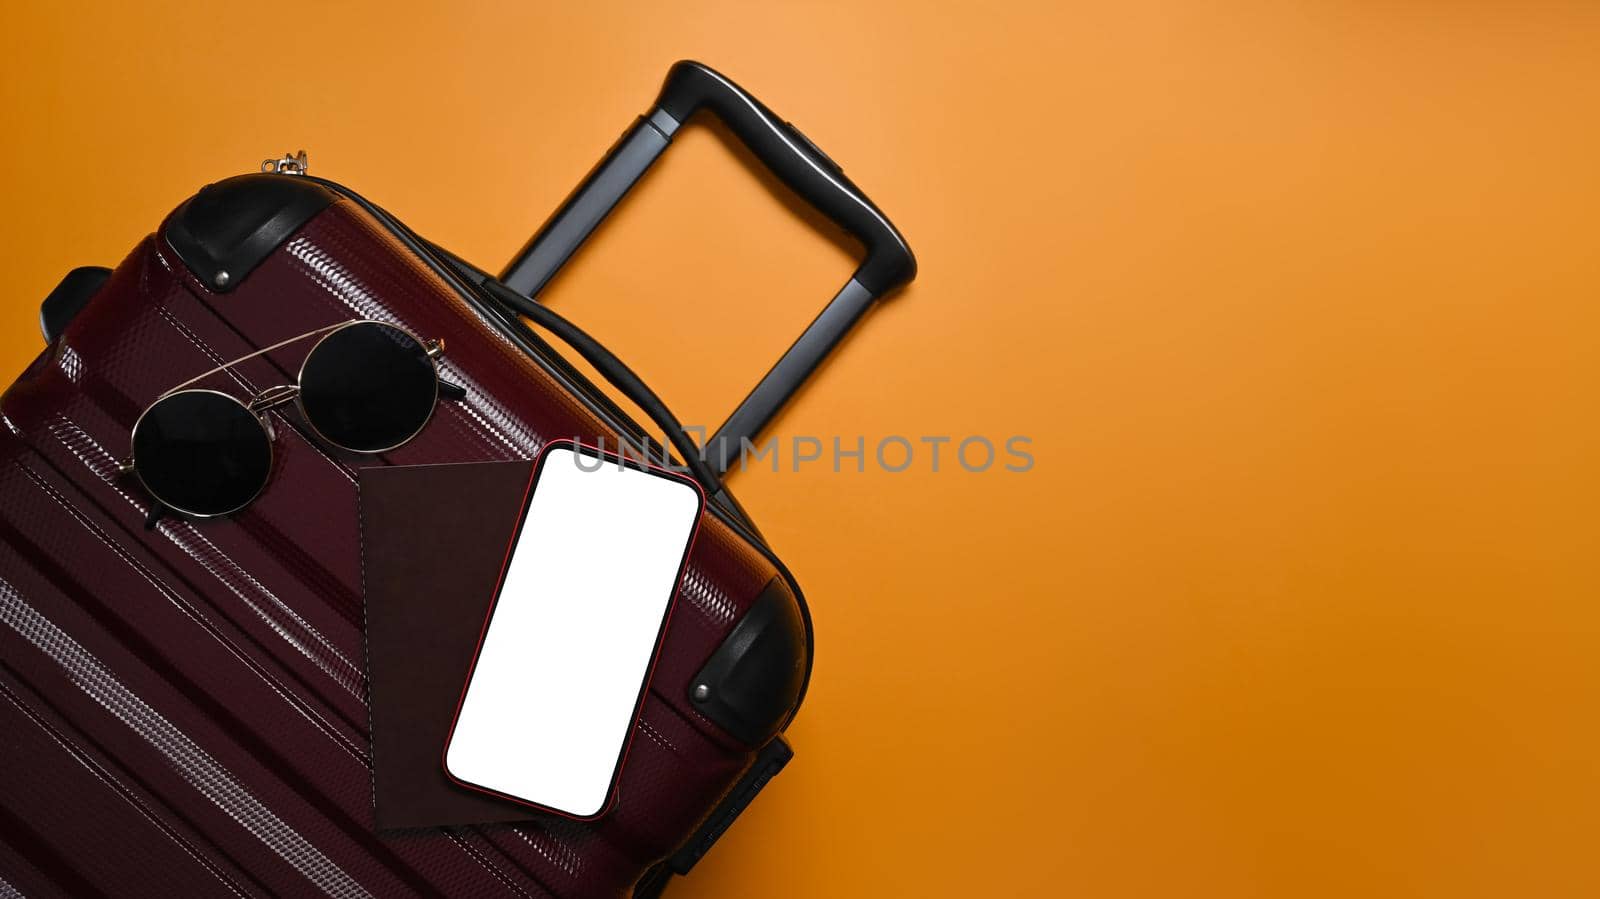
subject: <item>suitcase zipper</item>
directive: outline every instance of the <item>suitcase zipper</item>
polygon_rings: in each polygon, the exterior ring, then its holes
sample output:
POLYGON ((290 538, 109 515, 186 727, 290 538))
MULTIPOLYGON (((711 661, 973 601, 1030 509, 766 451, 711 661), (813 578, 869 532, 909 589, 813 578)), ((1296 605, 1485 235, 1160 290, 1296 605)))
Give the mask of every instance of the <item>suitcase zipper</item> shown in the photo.
MULTIPOLYGON (((375 218, 421 258, 476 310, 501 326, 523 350, 589 406, 607 425, 651 451, 665 451, 643 428, 513 312, 484 294, 433 249, 433 245, 383 209, 341 183, 308 174, 308 154, 302 149, 297 155, 262 161, 262 172, 306 178, 352 201, 375 218)), ((799 586, 766 544, 764 537, 742 509, 708 504, 720 517, 754 545, 762 547, 799 596, 799 586)))
POLYGON ((519 320, 514 320, 500 309, 499 304, 481 295, 455 273, 447 261, 440 259, 432 252, 430 243, 382 209, 342 184, 321 177, 309 176, 306 150, 301 150, 297 155, 263 160, 262 172, 305 177, 351 200, 371 214, 417 252, 476 309, 493 319, 515 329, 535 359, 554 369, 566 387, 589 402, 609 425, 635 441, 647 441, 652 450, 658 448, 647 432, 605 395, 595 387, 566 359, 547 345, 545 341, 519 320))
POLYGON ((261 164, 261 172, 268 173, 299 175, 308 174, 308 159, 307 152, 303 149, 293 156, 287 153, 278 159, 267 158, 261 164))
MULTIPOLYGON (((518 319, 515 324, 534 350, 532 354, 550 366, 558 368, 570 383, 566 385, 596 407, 608 424, 637 442, 642 441, 651 449, 655 449, 654 442, 643 428, 636 423, 607 396, 591 383, 566 359, 547 345, 518 319)), ((350 199, 371 213, 398 236, 411 238, 407 243, 419 249, 431 248, 431 244, 377 206, 341 184, 322 178, 310 179, 350 199)), ((309 164, 307 150, 301 149, 295 154, 286 153, 280 158, 267 158, 262 161, 260 169, 263 173, 308 177, 309 164)), ((500 304, 476 294, 469 285, 464 289, 459 285, 454 285, 473 305, 499 311, 500 304)), ((429 259, 448 281, 454 275, 445 259, 429 259)), ((754 532, 754 525, 746 519, 744 523, 754 532)), ((503 315, 498 317, 510 325, 511 321, 503 315)))
MULTIPOLYGON (((512 313, 500 314, 502 305, 478 293, 468 284, 452 284, 471 304, 516 329, 529 345, 530 354, 550 367, 555 367, 568 383, 564 385, 587 400, 610 426, 651 450, 658 448, 650 435, 607 396, 590 382, 564 357, 551 348, 512 313)), ((446 281, 461 281, 446 260, 438 258, 430 243, 382 209, 343 185, 320 177, 308 177, 313 181, 326 187, 360 205, 422 255, 435 257, 428 260, 446 281)), ((263 160, 259 169, 264 173, 305 177, 309 175, 308 152, 302 149, 296 153, 263 160)), ((743 524, 753 533, 758 534, 752 522, 740 515, 743 524)))

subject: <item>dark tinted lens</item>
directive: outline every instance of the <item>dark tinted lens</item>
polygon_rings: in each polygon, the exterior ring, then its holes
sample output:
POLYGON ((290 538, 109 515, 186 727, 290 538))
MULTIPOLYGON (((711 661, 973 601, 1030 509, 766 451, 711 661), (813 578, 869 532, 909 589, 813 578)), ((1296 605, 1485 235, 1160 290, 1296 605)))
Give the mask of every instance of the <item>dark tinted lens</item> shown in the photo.
POLYGON ((210 391, 184 391, 163 398, 149 408, 139 420, 133 436, 133 459, 136 473, 153 496, 175 510, 200 515, 217 515, 233 511, 250 502, 266 483, 271 465, 271 441, 257 418, 232 398, 210 391))
POLYGON ((333 331, 308 354, 301 375, 300 403, 310 424, 326 439, 344 448, 364 452, 377 452, 397 446, 414 436, 429 419, 437 396, 438 384, 434 366, 422 344, 401 329, 375 323, 363 323, 333 331))

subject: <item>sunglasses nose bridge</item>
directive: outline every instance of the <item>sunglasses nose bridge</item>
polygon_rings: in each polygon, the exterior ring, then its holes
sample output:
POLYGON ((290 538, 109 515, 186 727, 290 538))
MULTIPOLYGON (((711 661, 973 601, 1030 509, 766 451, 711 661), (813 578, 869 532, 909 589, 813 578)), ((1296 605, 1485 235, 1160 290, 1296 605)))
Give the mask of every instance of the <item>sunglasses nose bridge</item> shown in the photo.
POLYGON ((249 411, 258 415, 264 415, 267 411, 292 402, 300 395, 300 386, 291 384, 276 386, 263 390, 250 399, 246 406, 249 411))

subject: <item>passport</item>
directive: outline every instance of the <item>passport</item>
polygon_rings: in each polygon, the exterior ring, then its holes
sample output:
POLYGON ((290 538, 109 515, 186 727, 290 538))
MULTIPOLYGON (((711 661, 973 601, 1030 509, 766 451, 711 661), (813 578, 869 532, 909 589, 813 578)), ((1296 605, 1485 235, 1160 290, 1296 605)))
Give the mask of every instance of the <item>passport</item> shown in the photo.
POLYGON ((526 806, 455 785, 442 769, 444 747, 517 522, 533 464, 532 460, 363 468, 358 473, 362 543, 369 720, 375 826, 381 830, 506 822, 536 818, 539 813, 526 806))

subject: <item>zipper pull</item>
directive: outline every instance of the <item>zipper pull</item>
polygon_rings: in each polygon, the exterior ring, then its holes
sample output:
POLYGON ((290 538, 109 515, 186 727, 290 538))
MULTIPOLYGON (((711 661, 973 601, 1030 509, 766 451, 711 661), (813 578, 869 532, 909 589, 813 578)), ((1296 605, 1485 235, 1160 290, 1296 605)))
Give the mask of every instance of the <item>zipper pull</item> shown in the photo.
POLYGON ((273 173, 295 175, 301 175, 306 174, 308 167, 308 158, 305 150, 300 150, 297 154, 292 156, 286 153, 281 159, 265 159, 261 164, 261 171, 265 173, 273 173))

